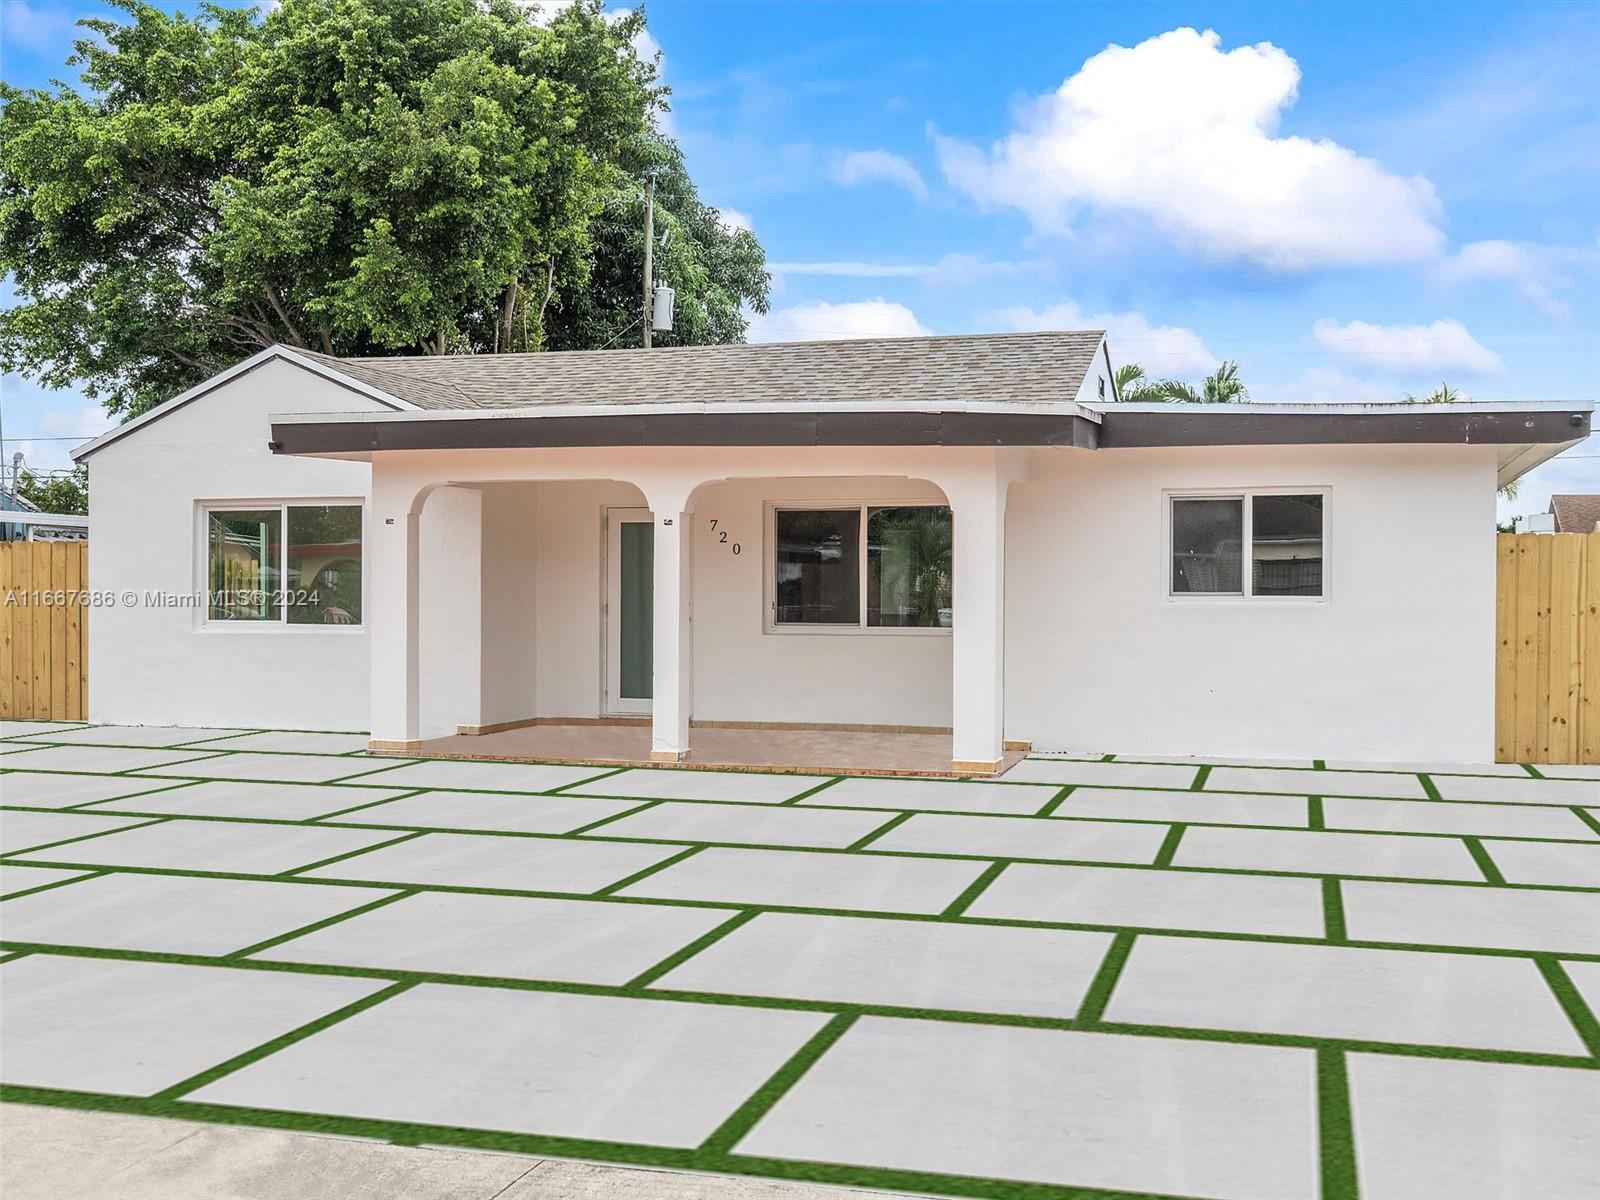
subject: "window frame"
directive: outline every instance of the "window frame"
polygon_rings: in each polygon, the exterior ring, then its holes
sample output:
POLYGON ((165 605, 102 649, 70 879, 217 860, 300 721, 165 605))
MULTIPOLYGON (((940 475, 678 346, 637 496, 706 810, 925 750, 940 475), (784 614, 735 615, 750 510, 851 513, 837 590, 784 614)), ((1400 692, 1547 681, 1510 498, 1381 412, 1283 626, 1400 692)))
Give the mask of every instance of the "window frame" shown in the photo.
POLYGON ((923 499, 881 498, 862 500, 852 498, 826 499, 768 500, 764 502, 763 575, 763 633, 771 635, 828 636, 884 636, 901 637, 952 636, 954 622, 952 593, 952 624, 948 626, 898 626, 868 625, 869 540, 867 535, 869 510, 884 508, 950 508, 948 501, 923 499), (781 510, 845 510, 856 509, 860 520, 857 565, 860 604, 857 622, 832 624, 812 623, 780 623, 776 621, 776 513, 781 510))
POLYGON ((370 573, 367 569, 366 549, 370 546, 369 507, 366 496, 298 497, 270 497, 197 500, 194 536, 194 592, 200 603, 195 604, 197 631, 238 633, 273 636, 315 631, 317 636, 364 636, 368 631, 367 618, 370 602, 370 573), (289 622, 287 605, 280 603, 277 619, 243 621, 212 618, 210 612, 209 526, 211 513, 276 509, 280 512, 280 570, 287 571, 288 511, 291 507, 354 507, 359 508, 362 552, 361 620, 348 624, 330 624, 319 622, 289 622))
POLYGON ((1331 485, 1301 485, 1297 486, 1279 486, 1164 489, 1162 493, 1163 547, 1161 593, 1169 604, 1276 606, 1324 606, 1331 601, 1331 485), (1256 497, 1317 495, 1322 497, 1322 589, 1320 595, 1258 595, 1254 593, 1254 557, 1253 502, 1256 497), (1178 592, 1173 589, 1173 511, 1176 502, 1187 500, 1236 500, 1240 501, 1242 509, 1241 542, 1241 591, 1224 593, 1178 592))

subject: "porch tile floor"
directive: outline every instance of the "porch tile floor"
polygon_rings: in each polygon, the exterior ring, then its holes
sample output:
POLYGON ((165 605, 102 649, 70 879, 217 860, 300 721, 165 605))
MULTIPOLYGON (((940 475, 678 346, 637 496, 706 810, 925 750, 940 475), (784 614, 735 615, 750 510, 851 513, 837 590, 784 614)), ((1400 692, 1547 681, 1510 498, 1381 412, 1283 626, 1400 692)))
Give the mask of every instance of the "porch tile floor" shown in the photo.
MULTIPOLYGON (((952 748, 949 734, 695 726, 690 733, 690 756, 681 768, 721 771, 745 768, 826 774, 951 775, 952 748)), ((545 761, 650 766, 651 735, 647 724, 545 724, 479 735, 461 735, 425 740, 418 754, 428 757, 474 759, 525 758, 545 761)), ((1023 754, 1009 751, 1004 758, 1007 768, 1022 762, 1023 754)))
MULTIPOLYGON (((1031 757, 994 782, 841 777, 840 734, 695 729, 697 755, 726 736, 722 766, 773 763, 798 774, 557 766, 551 759, 594 756, 596 737, 647 737, 647 729, 537 726, 458 742, 547 748, 580 729, 585 753, 532 755, 541 762, 373 759, 357 737, 0 722, 0 1100, 367 1138, 974 1197, 1059 1196, 1062 1200, 1573 1200, 1600 1196, 1600 781, 1582 769, 1031 757)), ((948 738, 857 734, 862 764, 948 761, 948 738)))

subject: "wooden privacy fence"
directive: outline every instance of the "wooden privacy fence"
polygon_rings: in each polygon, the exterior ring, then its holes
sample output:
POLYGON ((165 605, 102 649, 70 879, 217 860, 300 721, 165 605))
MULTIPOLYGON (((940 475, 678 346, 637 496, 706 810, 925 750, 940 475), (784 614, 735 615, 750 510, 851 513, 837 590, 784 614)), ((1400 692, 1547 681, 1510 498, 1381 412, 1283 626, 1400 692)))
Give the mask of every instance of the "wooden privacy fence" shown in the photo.
POLYGON ((1498 761, 1559 764, 1600 763, 1600 532, 1585 534, 1499 534, 1497 552, 1496 715, 1496 757, 1498 761))
POLYGON ((83 541, 0 541, 0 719, 83 720, 86 716, 87 688, 87 543, 83 541))

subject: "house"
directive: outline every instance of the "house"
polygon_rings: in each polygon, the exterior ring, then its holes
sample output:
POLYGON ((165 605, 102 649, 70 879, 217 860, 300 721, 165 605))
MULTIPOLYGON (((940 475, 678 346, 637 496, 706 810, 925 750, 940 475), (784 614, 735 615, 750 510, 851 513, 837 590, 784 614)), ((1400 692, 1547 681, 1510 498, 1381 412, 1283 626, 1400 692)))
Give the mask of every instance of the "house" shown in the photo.
POLYGON ((1019 748, 1388 760, 1493 760, 1495 489, 1589 433, 1588 407, 1536 402, 1421 405, 1118 404, 1103 331, 512 355, 344 359, 278 346, 262 352, 81 448, 93 486, 91 589, 124 599, 92 614, 90 716, 97 721, 369 731, 375 749, 433 751, 462 730, 486 756, 511 732, 561 726, 572 745, 627 731, 641 760, 712 763, 696 746, 730 727, 835 736, 911 731, 938 746, 939 770, 993 773, 1019 748))
POLYGON ((1600 530, 1600 493, 1582 494, 1558 494, 1551 497, 1548 513, 1553 518, 1551 531, 1561 533, 1591 533, 1600 530))

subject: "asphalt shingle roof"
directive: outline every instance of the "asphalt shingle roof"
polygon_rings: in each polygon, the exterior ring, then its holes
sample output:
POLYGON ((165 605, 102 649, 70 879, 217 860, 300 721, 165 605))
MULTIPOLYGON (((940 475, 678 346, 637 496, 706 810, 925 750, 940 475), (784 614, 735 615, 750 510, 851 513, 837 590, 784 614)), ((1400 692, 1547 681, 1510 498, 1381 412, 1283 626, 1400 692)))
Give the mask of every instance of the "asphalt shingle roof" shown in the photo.
POLYGON ((1555 514, 1555 532, 1567 532, 1590 533, 1600 527, 1600 493, 1583 494, 1558 494, 1552 496, 1549 511, 1555 514))
POLYGON ((1077 331, 923 337, 518 354, 341 358, 302 350, 297 353, 424 409, 497 409, 580 404, 760 403, 810 408, 849 403, 899 401, 909 408, 964 403, 1061 403, 1074 401, 1104 333, 1098 329, 1077 331))

